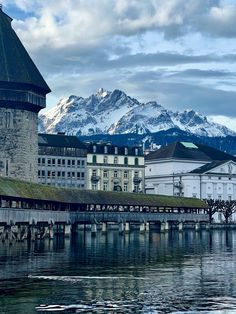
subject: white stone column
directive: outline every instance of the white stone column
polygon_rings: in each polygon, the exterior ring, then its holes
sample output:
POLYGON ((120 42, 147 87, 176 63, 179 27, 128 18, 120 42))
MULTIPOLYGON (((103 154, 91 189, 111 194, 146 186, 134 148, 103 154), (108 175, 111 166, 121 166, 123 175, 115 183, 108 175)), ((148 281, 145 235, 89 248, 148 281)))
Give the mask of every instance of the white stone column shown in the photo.
POLYGON ((151 223, 147 222, 145 224, 145 231, 148 232, 150 231, 150 224, 151 223))

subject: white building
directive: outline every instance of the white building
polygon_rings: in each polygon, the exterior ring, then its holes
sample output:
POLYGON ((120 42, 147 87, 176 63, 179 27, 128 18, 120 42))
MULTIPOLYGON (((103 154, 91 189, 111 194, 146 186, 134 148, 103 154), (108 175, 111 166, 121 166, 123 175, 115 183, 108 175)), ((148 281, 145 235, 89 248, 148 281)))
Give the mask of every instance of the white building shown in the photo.
POLYGON ((208 146, 201 144, 196 144, 184 142, 176 142, 151 153, 146 157, 145 180, 145 187, 146 193, 153 194, 173 195, 177 196, 192 197, 207 199, 236 200, 236 157, 230 155, 208 146))
POLYGON ((38 152, 38 183, 61 187, 85 189, 86 187, 86 177, 87 155, 87 147, 75 136, 67 136, 62 133, 60 134, 39 134, 38 139, 39 143, 38 152))
POLYGON ((94 190, 114 191, 135 192, 144 192, 144 156, 142 147, 122 147, 113 145, 106 143, 92 143, 88 146, 87 165, 87 188, 94 190))

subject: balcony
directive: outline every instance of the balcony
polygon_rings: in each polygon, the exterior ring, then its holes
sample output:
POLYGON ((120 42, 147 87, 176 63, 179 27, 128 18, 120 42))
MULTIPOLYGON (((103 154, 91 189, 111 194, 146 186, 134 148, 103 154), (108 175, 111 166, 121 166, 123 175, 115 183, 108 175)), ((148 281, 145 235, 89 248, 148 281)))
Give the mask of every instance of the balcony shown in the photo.
POLYGON ((134 184, 140 184, 142 182, 142 178, 137 176, 136 175, 133 179, 134 184))
POLYGON ((100 176, 94 175, 91 176, 91 181, 94 183, 98 182, 100 180, 100 176))

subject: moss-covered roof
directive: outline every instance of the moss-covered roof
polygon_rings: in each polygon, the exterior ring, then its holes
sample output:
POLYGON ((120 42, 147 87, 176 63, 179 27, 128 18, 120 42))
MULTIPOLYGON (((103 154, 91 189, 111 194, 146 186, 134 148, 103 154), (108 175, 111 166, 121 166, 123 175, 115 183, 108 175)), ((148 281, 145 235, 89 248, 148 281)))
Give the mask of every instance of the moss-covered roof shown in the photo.
POLYGON ((160 195, 140 194, 135 193, 113 192, 95 191, 59 188, 33 183, 0 177, 0 196, 6 196, 24 199, 43 200, 66 203, 79 204, 89 204, 112 205, 130 205, 170 207, 201 208, 206 208, 206 204, 201 200, 194 198, 189 198, 165 196, 160 195))

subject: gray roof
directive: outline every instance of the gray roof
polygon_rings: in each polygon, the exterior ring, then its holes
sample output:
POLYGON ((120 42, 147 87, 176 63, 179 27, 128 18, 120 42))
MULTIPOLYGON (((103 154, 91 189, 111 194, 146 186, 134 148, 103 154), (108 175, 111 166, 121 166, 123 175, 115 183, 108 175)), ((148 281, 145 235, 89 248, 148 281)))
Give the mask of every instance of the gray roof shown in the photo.
POLYGON ((146 160, 155 160, 167 158, 178 159, 193 160, 210 162, 214 161, 218 161, 231 160, 236 161, 236 157, 209 146, 203 144, 197 143, 174 142, 153 152, 146 156, 146 160))
POLYGON ((39 88, 42 92, 46 93, 50 92, 50 89, 32 60, 11 26, 11 18, 7 15, 0 9, 0 84, 7 83, 21 84, 25 84, 33 86, 39 88))
POLYGON ((50 147, 57 147, 76 148, 87 149, 87 148, 84 143, 83 143, 75 136, 69 136, 62 134, 38 134, 38 142, 39 146, 50 147))
POLYGON ((216 161, 209 163, 195 169, 190 172, 190 173, 194 173, 201 174, 205 173, 223 164, 228 161, 216 161))

